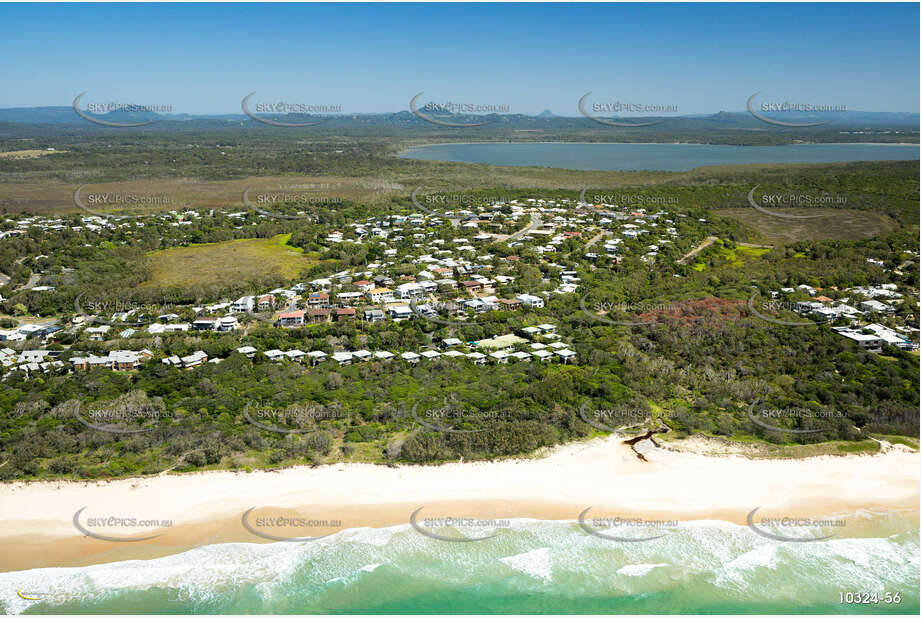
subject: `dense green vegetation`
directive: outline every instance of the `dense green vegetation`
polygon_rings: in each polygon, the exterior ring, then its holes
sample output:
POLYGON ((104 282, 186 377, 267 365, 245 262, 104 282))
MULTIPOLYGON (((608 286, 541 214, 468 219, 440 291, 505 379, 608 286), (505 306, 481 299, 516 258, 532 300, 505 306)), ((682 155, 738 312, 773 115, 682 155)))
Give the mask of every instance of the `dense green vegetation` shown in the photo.
MULTIPOLYGON (((639 260, 644 241, 625 241, 623 262, 587 261, 580 240, 566 241, 558 252, 540 256, 528 248, 493 245, 492 273, 516 277, 501 293, 548 289, 549 261, 577 271, 583 282, 577 294, 554 296, 544 312, 493 312, 459 329, 417 319, 397 324, 331 323, 284 331, 253 320, 237 333, 190 333, 151 337, 145 330, 126 340, 94 343, 81 334, 60 337, 61 358, 119 348, 150 348, 163 355, 183 355, 199 349, 226 361, 183 371, 154 362, 128 374, 105 370, 32 376, 9 372, 0 387, 0 478, 103 477, 220 467, 248 468, 348 460, 419 463, 513 455, 598 433, 596 412, 626 406, 671 428, 673 437, 701 434, 784 445, 834 444, 834 452, 862 449, 868 435, 918 438, 918 355, 886 346, 881 355, 862 351, 824 326, 787 328, 752 317, 746 304, 751 295, 807 283, 838 299, 848 287, 894 282, 917 293, 918 162, 700 169, 686 174, 598 175, 615 180, 587 191, 632 200, 672 197, 668 210, 687 216, 686 232, 651 265, 639 260), (311 368, 233 353, 239 346, 311 350, 357 349, 418 350, 451 335, 471 342, 549 320, 579 357, 576 365, 513 364, 483 367, 442 359, 411 368, 399 360, 341 367, 329 362, 311 368), (757 183, 761 192, 847 193, 847 209, 879 213, 898 223, 892 231, 870 238, 837 237, 751 249, 740 242, 765 242, 759 221, 722 216, 722 208, 747 208, 746 194, 757 183), (116 435, 87 427, 76 415, 129 406, 155 410, 155 418, 124 426, 151 431, 116 435), (282 427, 304 431, 280 434, 248 421, 244 412, 249 404, 282 412, 305 407, 326 412, 282 427), (653 326, 614 326, 580 309, 580 299, 588 308, 618 304, 648 306, 625 315, 653 322, 653 326), (772 422, 790 429, 822 429, 813 433, 774 432, 752 421, 749 408, 755 401, 775 409, 810 411, 772 422), (684 265, 675 262, 708 235, 720 238, 684 265), (421 422, 432 411, 448 410, 441 420, 421 422)), ((164 288, 150 285, 149 252, 194 244, 291 234, 288 244, 316 256, 317 262, 298 274, 299 282, 382 259, 381 248, 368 244, 327 245, 320 240, 330 231, 367 217, 416 211, 406 191, 374 203, 353 199, 313 208, 311 220, 270 219, 251 212, 240 218, 204 211, 184 227, 149 219, 143 228, 36 232, 0 242, 0 272, 10 276, 0 307, 5 314, 69 318, 77 298, 174 308, 187 320, 190 306, 293 282, 270 268, 250 278, 164 288), (54 294, 19 289, 35 275, 42 284, 57 286, 54 294)), ((478 167, 394 160, 383 144, 342 149, 342 142, 309 143, 310 154, 261 165, 270 142, 240 144, 240 153, 226 159, 194 147, 173 162, 177 144, 153 134, 144 155, 106 155, 97 144, 67 146, 76 155, 0 163, 6 178, 67 176, 84 165, 120 179, 143 170, 155 177, 175 163, 174 175, 255 174, 266 172, 369 173, 380 163, 407 187, 409 179, 469 196, 577 198, 576 180, 559 181, 560 170, 547 170, 532 188, 520 189, 522 177, 496 175, 462 191, 455 181, 478 167), (459 175, 436 181, 446 168, 459 175)), ((898 319, 917 319, 916 294, 898 307, 898 319)), ((396 272, 414 273, 418 265, 396 264, 396 272)), ((132 150, 132 137, 119 137, 121 149, 132 150)), ((451 237, 447 222, 435 237, 451 237)))

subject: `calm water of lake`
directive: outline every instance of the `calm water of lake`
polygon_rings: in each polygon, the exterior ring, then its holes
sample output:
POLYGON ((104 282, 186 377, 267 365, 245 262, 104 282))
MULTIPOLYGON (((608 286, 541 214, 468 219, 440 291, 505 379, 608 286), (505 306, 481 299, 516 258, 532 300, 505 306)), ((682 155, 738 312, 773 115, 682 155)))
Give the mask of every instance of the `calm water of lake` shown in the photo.
POLYGON ((624 170, 647 170, 686 171, 701 166, 761 163, 821 163, 855 161, 898 160, 919 160, 919 145, 822 144, 767 146, 750 146, 678 144, 570 143, 472 143, 468 144, 445 144, 417 147, 402 153, 402 157, 415 159, 475 163, 505 166, 531 166, 603 171, 624 170))

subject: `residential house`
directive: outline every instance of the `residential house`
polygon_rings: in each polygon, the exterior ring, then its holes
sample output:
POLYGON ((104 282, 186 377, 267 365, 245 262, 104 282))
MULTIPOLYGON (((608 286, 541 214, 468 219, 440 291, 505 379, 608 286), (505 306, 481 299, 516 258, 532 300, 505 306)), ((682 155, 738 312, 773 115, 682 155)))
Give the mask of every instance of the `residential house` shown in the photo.
POLYGON ((331 321, 331 310, 327 308, 315 308, 307 310, 307 318, 310 323, 322 323, 331 321))
POLYGON ((285 312, 281 313, 276 323, 280 326, 288 328, 303 326, 305 321, 305 313, 302 309, 297 311, 285 312))
POLYGON ((420 355, 413 352, 405 352, 401 354, 401 358, 411 364, 415 364, 419 362, 420 355))
POLYGON ((474 280, 460 282, 463 290, 469 293, 478 293, 484 291, 484 286, 482 282, 474 280))
POLYGON ((412 318, 412 309, 407 305, 398 305, 398 306, 387 307, 387 312, 391 319, 395 321, 400 321, 412 318))
POLYGON ((476 365, 484 365, 486 361, 486 356, 478 352, 471 352, 465 356, 472 361, 476 365))
POLYGON ((254 358, 255 354, 258 350, 252 346, 243 346, 235 350, 239 353, 244 355, 250 359, 254 358))
POLYGON ((232 303, 231 308, 231 312, 246 312, 250 313, 254 311, 255 307, 255 297, 250 295, 242 297, 232 303))
POLYGON ((231 316, 226 316, 218 319, 216 330, 220 332, 230 332, 235 331, 239 327, 239 323, 235 317, 231 316))
POLYGON ((336 321, 338 321, 354 319, 356 315, 356 309, 352 307, 342 307, 335 310, 335 317, 336 321))
POLYGON ((394 302, 395 299, 393 290, 385 287, 370 289, 365 294, 370 303, 381 303, 394 302))
POLYGON ((351 364, 353 359, 353 353, 345 351, 343 352, 335 352, 332 356, 333 360, 341 366, 346 366, 351 364))
POLYGON ((576 358, 576 353, 569 349, 560 349, 555 351, 556 355, 561 357, 565 363, 574 362, 576 358))
POLYGON ((315 350, 307 353, 307 357, 310 359, 311 365, 315 365, 326 360, 327 355, 324 351, 315 350))
POLYGON ((306 355, 306 353, 300 350, 294 349, 296 350, 289 350, 284 353, 287 358, 293 361, 301 362, 306 355))
POLYGON ((285 358, 284 352, 278 349, 272 349, 264 352, 264 355, 270 360, 275 361, 279 361, 285 358))
POLYGON ((369 309, 364 311, 364 319, 369 322, 380 322, 385 320, 385 316, 382 310, 378 309, 369 309))
POLYGON ((203 351, 197 351, 189 355, 181 358, 184 367, 188 369, 195 367, 207 362, 208 358, 207 354, 203 351))
POLYGON ((106 333, 110 330, 111 326, 106 324, 101 326, 91 327, 87 328, 85 332, 89 335, 89 339, 93 341, 102 341, 105 337, 106 333))
POLYGON ((544 300, 541 298, 533 295, 527 294, 520 294, 515 297, 525 306, 532 308, 544 308, 544 300))
POLYGON ((274 309, 276 299, 273 294, 266 294, 258 297, 257 304, 259 311, 269 311, 274 309))

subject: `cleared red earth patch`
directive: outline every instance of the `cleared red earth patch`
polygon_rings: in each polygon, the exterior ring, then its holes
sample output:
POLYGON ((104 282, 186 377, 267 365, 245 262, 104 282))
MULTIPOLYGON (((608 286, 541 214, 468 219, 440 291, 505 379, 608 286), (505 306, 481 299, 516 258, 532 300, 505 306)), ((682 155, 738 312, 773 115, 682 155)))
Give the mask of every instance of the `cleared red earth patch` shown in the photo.
POLYGON ((680 301, 674 302, 644 313, 640 316, 643 321, 676 321, 684 325, 692 325, 704 323, 733 322, 750 316, 749 310, 745 302, 741 300, 732 300, 714 297, 704 299, 680 301))

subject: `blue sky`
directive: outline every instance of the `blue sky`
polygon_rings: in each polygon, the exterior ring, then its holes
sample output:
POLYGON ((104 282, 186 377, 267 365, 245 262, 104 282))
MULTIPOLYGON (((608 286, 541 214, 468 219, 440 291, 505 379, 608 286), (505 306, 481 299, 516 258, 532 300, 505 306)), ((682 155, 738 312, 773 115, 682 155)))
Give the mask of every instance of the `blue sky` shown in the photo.
POLYGON ((0 47, 0 107, 68 105, 79 92, 90 91, 84 100, 172 105, 174 113, 240 113, 240 100, 254 90, 253 102, 281 101, 311 105, 341 105, 343 112, 381 112, 406 110, 412 96, 424 90, 423 100, 508 106, 509 111, 533 114, 549 109, 560 115, 578 115, 578 98, 592 90, 591 100, 677 106, 681 114, 742 111, 749 95, 762 90, 768 100, 844 105, 850 110, 919 112, 919 4, 341 4, 0 4, 0 23, 4 24, 0 47))

